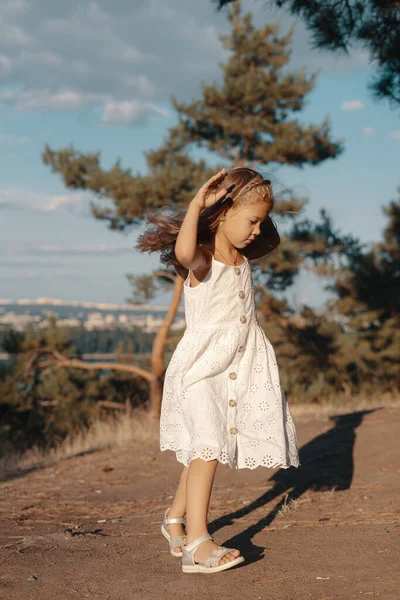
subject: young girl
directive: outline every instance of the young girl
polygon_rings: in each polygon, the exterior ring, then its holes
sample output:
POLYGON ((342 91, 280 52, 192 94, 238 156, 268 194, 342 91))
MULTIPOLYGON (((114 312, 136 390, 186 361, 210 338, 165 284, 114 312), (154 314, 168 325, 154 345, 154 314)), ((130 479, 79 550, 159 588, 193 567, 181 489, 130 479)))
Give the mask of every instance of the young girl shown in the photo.
POLYGON ((211 573, 228 569, 244 560, 239 550, 217 545, 207 530, 207 514, 217 463, 227 463, 231 468, 281 467, 300 466, 295 428, 284 392, 281 386, 274 350, 258 322, 255 309, 250 260, 266 255, 279 244, 279 237, 269 215, 273 205, 272 183, 250 168, 239 167, 220 171, 200 188, 186 211, 175 220, 165 216, 149 218, 159 227, 151 239, 147 236, 147 249, 171 248, 170 253, 164 253, 161 261, 172 264, 183 278, 186 329, 172 356, 165 373, 160 423, 160 450, 174 450, 177 459, 184 466, 173 502, 165 512, 161 532, 169 540, 171 554, 182 557, 182 572, 211 573))

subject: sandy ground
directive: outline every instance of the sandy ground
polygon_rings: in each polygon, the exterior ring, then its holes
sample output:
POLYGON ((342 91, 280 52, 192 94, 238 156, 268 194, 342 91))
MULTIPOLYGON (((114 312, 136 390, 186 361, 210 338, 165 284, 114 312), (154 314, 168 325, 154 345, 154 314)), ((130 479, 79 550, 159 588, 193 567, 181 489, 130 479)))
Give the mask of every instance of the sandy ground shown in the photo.
POLYGON ((400 488, 400 406, 331 417, 327 416, 296 421, 302 467, 284 470, 263 468, 235 470, 225 465, 218 465, 210 506, 209 529, 218 543, 239 548, 247 560, 236 568, 215 574, 183 574, 179 558, 170 556, 167 542, 160 532, 162 517, 175 489, 182 468, 171 451, 160 453, 157 441, 75 457, 0 483, 0 598, 10 600, 60 600, 72 598, 99 598, 103 600, 194 599, 264 599, 281 600, 369 598, 400 599, 400 512, 398 503, 400 488))

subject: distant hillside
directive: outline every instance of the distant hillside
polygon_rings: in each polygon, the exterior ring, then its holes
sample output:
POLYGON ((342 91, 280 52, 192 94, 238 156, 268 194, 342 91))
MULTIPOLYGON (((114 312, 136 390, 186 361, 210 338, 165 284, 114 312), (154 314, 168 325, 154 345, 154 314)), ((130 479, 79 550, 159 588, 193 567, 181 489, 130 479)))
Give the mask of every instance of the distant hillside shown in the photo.
MULTIPOLYGON (((98 330, 111 330, 120 329, 131 330, 139 328, 148 333, 155 333, 164 320, 168 306, 153 306, 146 304, 140 305, 96 303, 72 301, 65 301, 54 299, 39 298, 35 300, 22 299, 15 301, 0 298, 0 331, 11 328, 18 330, 23 330, 30 324, 40 327, 45 326, 48 313, 56 315, 59 325, 71 328, 82 326, 89 331, 98 330)), ((184 326, 184 311, 183 307, 178 310, 176 322, 174 328, 180 328, 184 326)))

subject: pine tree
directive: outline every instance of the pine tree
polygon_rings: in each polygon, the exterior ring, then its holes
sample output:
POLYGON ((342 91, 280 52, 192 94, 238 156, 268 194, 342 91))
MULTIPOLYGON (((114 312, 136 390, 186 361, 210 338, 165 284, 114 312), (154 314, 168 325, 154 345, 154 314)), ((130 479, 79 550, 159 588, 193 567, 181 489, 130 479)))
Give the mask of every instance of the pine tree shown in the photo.
POLYGON ((334 229, 332 221, 325 214, 322 223, 307 225, 306 235, 311 236, 318 229, 318 236, 332 242, 336 253, 336 259, 330 262, 326 271, 317 265, 316 272, 334 281, 328 287, 336 296, 328 301, 323 313, 304 306, 298 313, 286 304, 279 306, 264 296, 262 301, 264 320, 269 336, 283 365, 282 382, 292 401, 305 400, 319 402, 342 392, 347 396, 364 391, 369 397, 386 392, 398 393, 400 379, 400 200, 390 202, 384 210, 389 219, 382 242, 369 246, 334 229))
MULTIPOLYGON (((384 0, 380 2, 372 0, 269 0, 269 4, 287 9, 292 14, 302 18, 311 34, 311 41, 314 48, 346 53, 354 46, 360 45, 368 50, 370 59, 375 68, 375 74, 369 87, 377 98, 387 98, 395 108, 400 104, 400 5, 398 0, 384 0)), ((212 0, 217 6, 219 10, 235 2, 235 0, 212 0)))
MULTIPOLYGON (((225 48, 231 52, 226 64, 222 65, 223 79, 221 85, 202 85, 202 98, 189 103, 181 103, 171 97, 179 116, 179 125, 173 132, 188 146, 194 145, 215 153, 235 166, 246 164, 255 168, 259 165, 264 169, 283 164, 299 167, 319 164, 325 160, 338 157, 343 150, 341 141, 331 141, 329 119, 325 119, 321 125, 302 126, 294 116, 304 108, 307 95, 314 87, 316 74, 307 77, 304 72, 283 72, 290 59, 290 46, 293 30, 283 37, 278 36, 278 24, 266 25, 258 30, 253 24, 250 12, 241 17, 239 1, 235 3, 227 15, 233 27, 230 35, 219 35, 225 48)), ((313 257, 317 260, 330 253, 326 247, 327 241, 321 238, 315 229, 313 236, 304 237, 310 230, 309 221, 298 222, 295 217, 302 212, 307 199, 294 197, 290 189, 286 189, 280 195, 273 211, 284 221, 296 221, 296 230, 289 233, 275 252, 259 263, 264 274, 261 281, 270 289, 285 289, 292 284, 305 260, 313 257), (299 229, 303 229, 303 237, 298 236, 299 229)))
POLYGON ((342 358, 351 384, 355 386, 369 385, 370 391, 374 387, 381 390, 398 390, 400 386, 400 227, 400 198, 383 209, 389 219, 382 242, 374 244, 369 251, 359 251, 349 254, 347 265, 339 271, 334 284, 337 300, 331 302, 331 309, 344 318, 348 332, 348 344, 343 347, 342 358))
POLYGON ((119 373, 110 372, 108 363, 86 363, 75 358, 75 349, 66 329, 58 326, 56 318, 49 315, 45 329, 28 328, 25 332, 10 331, 5 337, 1 348, 12 357, 12 364, 0 377, 0 457, 23 452, 32 447, 47 449, 56 446, 68 436, 72 437, 90 426, 92 422, 113 412, 130 409, 132 402, 126 403, 126 398, 146 398, 146 382, 142 374, 134 378, 135 368, 128 365, 119 373))
POLYGON ((179 115, 184 141, 195 143, 228 160, 232 165, 238 166, 245 163, 251 166, 262 165, 283 164, 301 167, 307 164, 316 165, 329 158, 336 158, 342 150, 341 143, 330 140, 330 130, 328 118, 320 125, 301 126, 293 115, 304 108, 306 95, 314 88, 316 73, 307 78, 304 72, 284 73, 283 69, 290 59, 291 52, 289 47, 293 33, 293 28, 286 36, 278 37, 279 24, 266 25, 261 29, 254 28, 251 13, 240 17, 240 4, 236 1, 228 16, 232 26, 231 35, 219 35, 224 47, 232 52, 226 64, 222 65, 223 77, 222 86, 202 84, 203 97, 189 104, 180 103, 173 97, 173 103, 179 115))

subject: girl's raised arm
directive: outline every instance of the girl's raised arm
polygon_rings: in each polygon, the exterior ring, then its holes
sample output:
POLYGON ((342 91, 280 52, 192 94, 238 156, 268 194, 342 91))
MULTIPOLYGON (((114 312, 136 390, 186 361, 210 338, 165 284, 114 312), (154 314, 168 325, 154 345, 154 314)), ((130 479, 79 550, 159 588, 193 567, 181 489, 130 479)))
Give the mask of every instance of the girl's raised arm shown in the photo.
POLYGON ((212 188, 218 181, 222 182, 227 170, 223 169, 208 180, 198 191, 193 199, 190 203, 176 240, 175 249, 175 255, 180 264, 186 268, 194 270, 199 266, 203 256, 196 243, 197 239, 198 223, 201 210, 214 204, 224 196, 228 192, 224 187, 217 192, 212 193, 212 188))

